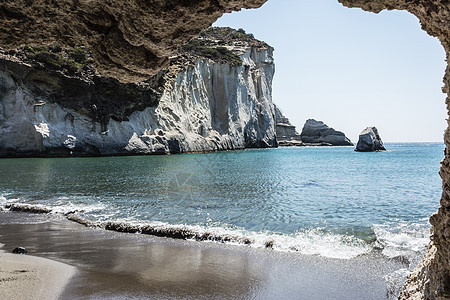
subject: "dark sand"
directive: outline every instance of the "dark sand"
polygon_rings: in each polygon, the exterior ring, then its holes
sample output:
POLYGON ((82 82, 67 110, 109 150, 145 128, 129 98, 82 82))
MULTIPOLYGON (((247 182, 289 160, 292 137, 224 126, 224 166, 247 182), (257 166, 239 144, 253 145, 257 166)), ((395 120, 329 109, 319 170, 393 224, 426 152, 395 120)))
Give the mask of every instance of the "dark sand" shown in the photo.
POLYGON ((8 251, 19 245, 27 248, 30 254, 62 262, 78 268, 78 273, 71 280, 62 295, 62 299, 265 299, 386 299, 387 291, 384 276, 404 266, 399 262, 378 257, 360 257, 349 260, 330 259, 293 253, 281 253, 267 249, 253 249, 248 247, 212 243, 178 240, 135 234, 124 234, 88 228, 70 221, 42 215, 34 215, 23 213, 0 212, 0 243, 4 244, 2 249, 8 251))

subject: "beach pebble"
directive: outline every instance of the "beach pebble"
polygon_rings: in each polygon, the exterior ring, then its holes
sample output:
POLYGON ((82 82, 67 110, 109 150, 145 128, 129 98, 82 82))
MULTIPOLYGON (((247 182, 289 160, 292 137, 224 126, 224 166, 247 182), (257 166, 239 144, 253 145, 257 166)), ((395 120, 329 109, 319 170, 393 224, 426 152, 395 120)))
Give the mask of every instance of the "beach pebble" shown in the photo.
POLYGON ((27 254, 28 252, 26 248, 22 247, 16 247, 12 252, 12 253, 21 254, 27 254))

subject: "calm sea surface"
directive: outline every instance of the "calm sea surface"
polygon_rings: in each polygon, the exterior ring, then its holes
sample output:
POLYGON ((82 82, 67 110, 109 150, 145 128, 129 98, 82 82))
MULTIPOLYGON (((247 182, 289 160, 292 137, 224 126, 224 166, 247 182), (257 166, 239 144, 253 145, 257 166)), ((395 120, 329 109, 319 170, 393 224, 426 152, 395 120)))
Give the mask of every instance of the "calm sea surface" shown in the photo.
POLYGON ((338 258, 350 258, 357 255, 377 251, 389 257, 405 256, 412 261, 421 256, 429 240, 429 216, 437 210, 441 192, 441 182, 438 173, 444 144, 387 144, 388 151, 376 153, 357 153, 350 147, 307 147, 236 151, 200 154, 157 156, 84 158, 22 159, 0 159, 0 205, 4 210, 8 204, 19 203, 49 208, 56 214, 73 212, 82 218, 102 224, 110 220, 126 225, 151 226, 163 234, 167 230, 181 229, 198 236, 205 236, 233 243, 245 243, 255 247, 270 245, 276 250, 298 252, 338 258))

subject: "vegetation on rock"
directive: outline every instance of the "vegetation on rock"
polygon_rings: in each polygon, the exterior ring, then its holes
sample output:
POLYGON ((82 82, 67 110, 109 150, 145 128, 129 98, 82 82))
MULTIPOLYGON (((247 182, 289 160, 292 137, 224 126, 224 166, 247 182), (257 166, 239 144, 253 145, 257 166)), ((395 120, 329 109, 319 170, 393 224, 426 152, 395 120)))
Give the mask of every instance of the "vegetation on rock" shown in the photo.
POLYGON ((39 46, 33 46, 27 45, 23 49, 27 58, 34 62, 41 63, 47 68, 55 70, 65 71, 70 74, 74 74, 80 72, 84 68, 93 63, 93 61, 90 57, 90 53, 86 50, 81 48, 68 49, 64 50, 59 45, 39 46))
POLYGON ((239 55, 237 54, 235 49, 242 49, 242 47, 248 47, 252 46, 263 47, 268 47, 267 43, 255 39, 252 34, 248 34, 242 29, 237 30, 227 27, 211 27, 200 33, 199 37, 193 39, 187 44, 180 47, 179 52, 183 54, 188 54, 207 58, 217 62, 228 63, 235 65, 241 65, 242 61, 239 55))
POLYGON ((233 52, 222 46, 218 47, 212 47, 208 42, 197 39, 193 39, 187 44, 181 47, 182 51, 191 53, 192 54, 203 57, 213 60, 224 61, 229 62, 233 64, 242 64, 242 61, 239 55, 233 53, 233 52))

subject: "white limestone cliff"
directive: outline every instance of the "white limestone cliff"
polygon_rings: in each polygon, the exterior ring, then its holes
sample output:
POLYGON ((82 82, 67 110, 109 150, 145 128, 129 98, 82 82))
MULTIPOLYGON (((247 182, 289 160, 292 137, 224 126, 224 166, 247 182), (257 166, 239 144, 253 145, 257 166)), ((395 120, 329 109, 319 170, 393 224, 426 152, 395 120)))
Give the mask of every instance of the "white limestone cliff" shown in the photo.
POLYGON ((55 88, 52 81, 42 77, 43 82, 39 94, 30 86, 27 73, 34 73, 34 69, 19 62, 3 61, 0 65, 0 156, 96 155, 171 153, 180 153, 276 146, 275 124, 271 90, 274 67, 271 47, 252 47, 232 49, 238 51, 242 61, 240 65, 216 62, 205 58, 197 58, 194 64, 186 67, 172 80, 166 82, 158 104, 130 114, 126 120, 115 120, 111 117, 103 124, 88 114, 78 109, 68 108, 54 101, 54 93, 46 92, 55 88))

